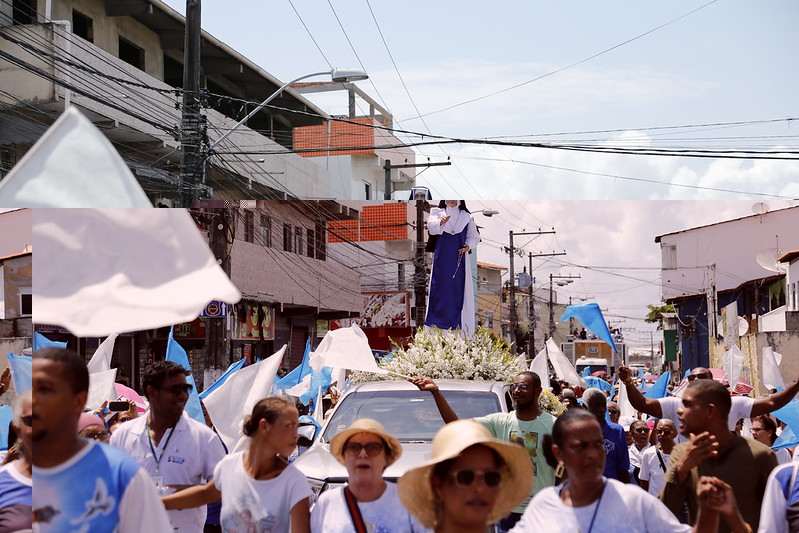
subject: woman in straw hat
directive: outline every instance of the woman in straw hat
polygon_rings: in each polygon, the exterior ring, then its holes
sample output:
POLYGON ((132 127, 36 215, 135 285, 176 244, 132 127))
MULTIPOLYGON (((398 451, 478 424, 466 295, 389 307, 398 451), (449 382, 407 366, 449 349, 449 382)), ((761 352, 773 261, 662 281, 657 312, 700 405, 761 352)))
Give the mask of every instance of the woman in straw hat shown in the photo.
POLYGON ((495 522, 504 516, 529 494, 534 478, 528 453, 522 446, 494 439, 485 427, 471 420, 458 420, 443 427, 433 439, 432 460, 405 473, 398 482, 399 498, 405 506, 423 525, 441 533, 457 532, 464 533, 482 533, 487 525, 495 522))
POLYGON ((298 438, 298 412, 292 403, 281 398, 269 397, 256 402, 251 415, 244 420, 243 433, 252 438, 248 449, 228 455, 219 462, 214 471, 213 480, 204 485, 198 485, 162 498, 167 510, 197 507, 222 500, 220 519, 223 531, 233 533, 256 531, 268 531, 276 533, 309 533, 309 503, 312 493, 303 474, 285 459, 294 451, 298 438))
POLYGON ((345 533, 367 531, 401 533, 414 533, 426 531, 404 508, 398 498, 396 485, 383 480, 383 471, 403 454, 401 444, 396 438, 386 433, 384 427, 376 420, 362 418, 357 420, 347 429, 336 434, 330 441, 331 454, 348 470, 348 483, 346 487, 330 490, 322 494, 313 509, 311 516, 311 528, 312 532, 345 533))
POLYGON ((666 533, 718 531, 719 515, 724 516, 732 531, 743 532, 747 530, 738 510, 731 487, 717 478, 702 477, 696 489, 701 508, 694 528, 679 521, 660 500, 635 486, 604 477, 605 441, 598 420, 588 410, 569 410, 557 419, 551 437, 545 439, 543 446, 551 446, 552 455, 558 462, 558 470, 565 468, 567 479, 561 486, 545 488, 534 497, 513 532, 517 533, 546 531, 551 532, 581 531, 587 533, 661 532, 666 533))

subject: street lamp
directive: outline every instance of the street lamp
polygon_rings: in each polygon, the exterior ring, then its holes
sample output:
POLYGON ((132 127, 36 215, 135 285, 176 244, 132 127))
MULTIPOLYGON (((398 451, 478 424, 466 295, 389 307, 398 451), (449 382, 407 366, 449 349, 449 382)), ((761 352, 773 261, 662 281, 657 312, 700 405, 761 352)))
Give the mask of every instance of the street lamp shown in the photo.
POLYGON ((209 146, 208 152, 210 152, 238 128, 245 123, 270 102, 278 96, 289 86, 301 80, 312 77, 327 75, 331 76, 332 82, 347 82, 358 81, 368 79, 367 73, 363 71, 355 69, 341 69, 335 68, 329 71, 322 71, 304 75, 287 82, 260 104, 244 118, 209 146))
POLYGON ((491 217, 494 215, 498 215, 499 211, 491 209, 484 209, 482 210, 477 210, 472 212, 472 214, 480 213, 487 217, 491 217))

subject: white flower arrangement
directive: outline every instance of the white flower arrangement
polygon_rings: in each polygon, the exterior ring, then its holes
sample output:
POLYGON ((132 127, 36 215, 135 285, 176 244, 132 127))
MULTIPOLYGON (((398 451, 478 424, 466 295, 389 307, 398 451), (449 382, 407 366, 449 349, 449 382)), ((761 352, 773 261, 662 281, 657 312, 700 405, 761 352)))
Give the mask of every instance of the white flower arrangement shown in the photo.
POLYGON ((556 417, 562 415, 566 409, 565 405, 559 401, 559 400, 551 391, 544 389, 539 397, 539 409, 547 412, 556 417))
MULTIPOLYGON (((422 376, 434 379, 459 379, 510 382, 516 374, 527 369, 524 361, 512 355, 506 348, 502 341, 492 337, 487 329, 480 327, 470 339, 466 339, 458 332, 428 328, 419 328, 411 345, 406 349, 401 348, 379 363, 380 367, 394 373, 410 376, 422 376)), ((349 378, 351 383, 376 380, 401 379, 394 376, 359 372, 353 372, 349 378)))

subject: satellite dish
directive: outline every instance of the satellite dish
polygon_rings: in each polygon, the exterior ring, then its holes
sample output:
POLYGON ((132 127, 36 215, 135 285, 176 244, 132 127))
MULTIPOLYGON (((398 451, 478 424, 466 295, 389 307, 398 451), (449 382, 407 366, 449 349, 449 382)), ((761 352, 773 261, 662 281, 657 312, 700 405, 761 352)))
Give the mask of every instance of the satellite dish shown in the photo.
POLYGON ((757 263, 763 268, 772 272, 782 273, 786 273, 786 268, 777 261, 782 254, 781 250, 774 248, 769 248, 760 251, 756 257, 757 263))
POLYGON ((748 332, 749 328, 749 324, 747 320, 743 317, 738 316, 738 333, 739 337, 744 335, 748 332))
POLYGON ((761 215, 765 214, 770 211, 768 207, 765 203, 761 202, 756 202, 758 203, 753 204, 752 209, 754 213, 761 215))

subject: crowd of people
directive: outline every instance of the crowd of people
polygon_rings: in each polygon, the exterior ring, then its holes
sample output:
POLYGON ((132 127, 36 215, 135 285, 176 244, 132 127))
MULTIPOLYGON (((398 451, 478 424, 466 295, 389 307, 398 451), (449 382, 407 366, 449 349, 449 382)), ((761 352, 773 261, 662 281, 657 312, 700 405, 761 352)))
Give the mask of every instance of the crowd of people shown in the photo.
POLYGON ((316 501, 304 475, 289 461, 298 443, 299 414, 293 402, 277 397, 262 398, 243 421, 244 443, 229 451, 212 428, 190 418, 184 410, 191 387, 180 364, 156 361, 144 370, 143 389, 150 407, 140 417, 134 408, 105 417, 84 411, 90 383, 86 366, 78 354, 57 347, 34 351, 32 373, 33 392, 18 396, 12 425, 18 440, 0 471, 0 531, 162 532, 418 532, 551 531, 620 532, 799 531, 799 461, 771 450, 778 428, 768 413, 792 400, 799 388, 799 381, 784 391, 761 398, 735 397, 704 368, 694 369, 681 396, 653 400, 640 394, 627 368, 619 368, 619 379, 639 417, 619 425, 619 404, 597 389, 558 391, 567 409, 558 417, 540 409, 541 379, 533 372, 518 373, 509 387, 515 409, 461 421, 432 378, 416 377, 408 381, 432 396, 444 423, 432 442, 432 458, 408 471, 395 484, 384 480, 384 470, 402 455, 402 444, 377 421, 362 417, 337 433, 329 443, 331 455, 347 469, 347 485, 322 492, 316 501), (745 438, 733 429, 739 418, 752 418, 751 438, 745 438))

